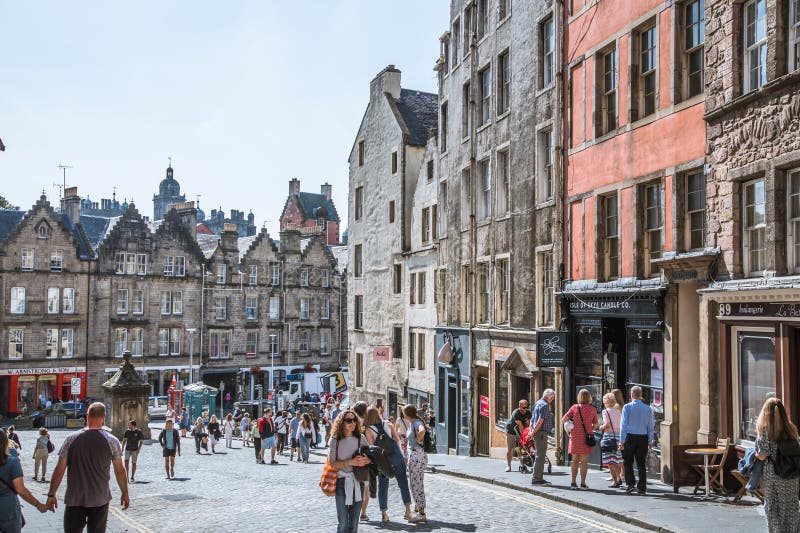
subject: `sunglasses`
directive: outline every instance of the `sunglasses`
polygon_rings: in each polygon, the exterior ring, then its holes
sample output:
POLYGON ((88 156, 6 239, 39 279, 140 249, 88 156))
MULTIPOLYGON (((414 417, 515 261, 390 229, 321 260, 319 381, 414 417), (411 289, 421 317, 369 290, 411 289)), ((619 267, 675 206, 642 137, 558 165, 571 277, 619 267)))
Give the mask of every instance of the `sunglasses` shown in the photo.
POLYGON ((355 423, 356 421, 356 419, 354 418, 345 418, 344 421, 346 423, 355 423))

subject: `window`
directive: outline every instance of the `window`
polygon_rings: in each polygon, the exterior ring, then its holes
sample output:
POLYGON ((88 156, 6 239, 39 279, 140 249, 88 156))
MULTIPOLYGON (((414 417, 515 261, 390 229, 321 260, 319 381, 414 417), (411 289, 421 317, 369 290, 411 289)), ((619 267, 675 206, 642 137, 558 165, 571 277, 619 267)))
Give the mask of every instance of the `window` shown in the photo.
POLYGON ((499 423, 504 423, 509 417, 509 379, 508 372, 502 369, 504 360, 495 360, 495 420, 499 423))
POLYGON ((617 54, 616 47, 612 49, 600 54, 598 63, 600 67, 598 70, 599 78, 598 86, 600 90, 598 100, 600 104, 598 107, 596 124, 597 128, 597 135, 603 135, 616 129, 617 127, 617 54))
POLYGON ((321 282, 321 287, 326 288, 330 287, 330 271, 327 269, 321 269, 320 272, 321 282))
POLYGON ((431 236, 434 240, 438 238, 438 205, 434 203, 431 207, 431 225, 430 223, 431 231, 431 236))
POLYGON ((22 329, 9 329, 9 342, 8 355, 9 359, 20 359, 23 357, 24 337, 24 333, 22 329))
POLYGON ((136 254, 126 254, 126 264, 125 271, 126 275, 134 275, 136 272, 136 254))
POLYGON ((354 248, 354 276, 358 278, 362 277, 363 273, 362 266, 362 244, 356 244, 354 248))
POLYGON ((663 189, 661 183, 658 183, 644 186, 644 221, 646 253, 645 258, 645 272, 650 272, 649 261, 660 258, 662 251, 663 209, 663 189))
POLYGON ((389 201, 388 210, 388 215, 389 223, 394 223, 395 221, 395 202, 396 201, 393 200, 389 201))
POLYGON ((489 0, 477 0, 477 37, 480 41, 487 33, 489 16, 488 9, 489 0))
POLYGON ((21 271, 34 271, 34 262, 35 252, 33 248, 21 248, 21 271))
POLYGON ((298 346, 300 354, 309 354, 310 335, 310 331, 300 331, 299 334, 299 346, 298 346))
POLYGON ((174 276, 174 256, 164 256, 164 276, 174 276))
POLYGON ((480 92, 479 98, 478 121, 478 125, 481 126, 489 123, 491 119, 491 68, 488 66, 478 73, 479 86, 480 92))
POLYGON ((361 140, 358 144, 358 166, 362 166, 364 165, 365 157, 365 141, 361 140))
POLYGON ((503 21, 507 17, 511 15, 511 0, 499 0, 498 5, 498 21, 503 21))
POLYGON ((60 305, 60 292, 58 288, 48 288, 47 305, 47 312, 50 314, 55 314, 59 312, 60 305))
POLYGON ((509 165, 508 150, 504 150, 497 152, 497 174, 498 178, 497 185, 497 215, 507 214, 511 206, 510 198, 511 188, 511 169, 509 165))
POLYGON ((182 315, 182 292, 178 291, 171 293, 172 297, 172 315, 182 315))
POLYGON ((409 331, 408 347, 409 359, 409 368, 414 369, 416 366, 416 352, 417 346, 416 337, 416 333, 412 331, 409 331))
POLYGON ((327 222, 325 218, 321 217, 316 219, 316 226, 319 231, 325 231, 327 222))
POLYGON ((124 328, 115 328, 115 357, 122 357, 124 353, 127 349, 127 342, 128 330, 124 328))
POLYGON ((116 252, 114 261, 115 269, 115 274, 125 274, 125 260, 126 254, 123 252, 116 252))
POLYGON ((541 65, 541 88, 549 87, 554 82, 555 66, 555 44, 554 21, 552 16, 540 24, 541 51, 542 62, 541 65))
POLYGON ((510 278, 509 261, 506 257, 502 259, 497 259, 496 264, 497 308, 497 313, 496 322, 499 324, 507 324, 509 321, 509 290, 510 278))
POLYGON ((430 222, 430 207, 422 208, 421 217, 421 240, 424 245, 430 241, 431 220, 430 222))
POLYGON ((547 130, 539 133, 539 164, 540 168, 539 185, 539 203, 553 199, 554 188, 553 173, 553 162, 554 158, 553 151, 553 130, 547 130))
POLYGON ((37 227, 37 235, 39 239, 48 239, 50 235, 50 228, 45 224, 47 223, 43 223, 37 227))
POLYGON ((438 322, 444 322, 445 318, 447 289, 447 273, 446 269, 440 269, 437 273, 437 278, 435 282, 434 296, 437 307, 438 322))
POLYGON ((63 269, 63 250, 52 250, 51 253, 50 266, 50 270, 56 272, 61 272, 63 269))
POLYGON ((218 296, 214 298, 214 314, 216 320, 225 320, 227 315, 227 298, 224 296, 218 296))
POLYGON ((417 275, 417 304, 424 305, 426 301, 426 272, 418 272, 417 275))
POLYGON ((257 304, 258 300, 257 296, 246 296, 246 320, 256 320, 258 316, 257 308, 258 306, 257 304))
POLYGON ((320 330, 320 355, 328 355, 331 353, 330 348, 331 333, 327 330, 320 330))
POLYGON ((26 289, 23 287, 11 287, 11 301, 10 314, 24 314, 26 309, 26 289))
POLYGON ((441 205, 444 212, 439 216, 437 218, 438 225, 437 234, 443 237, 446 237, 447 229, 447 182, 443 180, 439 185, 438 205, 441 205))
POLYGON ((355 188, 354 205, 354 219, 357 221, 362 219, 363 213, 363 186, 355 188))
POLYGON ((117 289, 117 308, 116 310, 117 314, 127 314, 129 310, 128 289, 117 289))
POLYGON ((441 122, 440 137, 441 153, 445 153, 447 150, 447 144, 448 122, 448 106, 447 101, 441 105, 441 122))
POLYGON ((544 326, 554 325, 554 283, 553 254, 552 250, 540 252, 538 259, 539 274, 538 278, 539 300, 539 317, 538 326, 544 326))
POLYGON ((461 181, 461 224, 463 228, 470 224, 471 208, 470 202, 471 188, 471 180, 469 168, 465 168, 462 172, 461 181))
POLYGON ((279 264, 272 264, 271 267, 271 286, 278 286, 280 283, 280 277, 281 279, 280 272, 281 272, 279 264))
POLYGON ((449 71, 449 67, 448 62, 450 59, 450 36, 448 32, 440 39, 441 45, 441 65, 442 73, 445 74, 449 71))
POLYGON ((182 330, 178 328, 170 328, 170 334, 169 347, 170 355, 180 355, 181 351, 182 330))
POLYGON ((272 296, 269 300, 269 320, 280 320, 280 298, 276 296, 272 296))
POLYGON ((655 112, 656 108, 657 71, 656 62, 657 55, 656 28, 654 25, 644 29, 638 32, 639 74, 637 81, 638 87, 638 99, 637 112, 631 117, 633 120, 647 116, 655 112))
POLYGON ((300 286, 303 287, 308 287, 309 283, 309 269, 307 268, 301 268, 300 273, 300 286))
POLYGON ((230 351, 231 331, 215 331, 211 330, 209 334, 209 352, 210 358, 230 358, 230 351))
POLYGON ((161 315, 170 315, 172 312, 172 300, 171 296, 172 296, 170 291, 161 291, 160 293, 161 311, 161 315))
POLYGON ((478 220, 485 220, 491 216, 491 203, 492 199, 491 188, 492 184, 491 175, 491 166, 489 158, 477 163, 480 189, 478 192, 478 220))
POLYGON ((271 356, 275 356, 279 355, 279 334, 269 334, 269 353, 271 356))
POLYGON ((402 352, 403 326, 393 326, 392 351, 392 358, 397 359, 401 359, 403 351, 402 352))
POLYGON ((355 383, 356 387, 363 387, 363 354, 357 352, 355 355, 355 383))
POLYGON ((687 97, 690 98, 704 92, 704 42, 705 36, 704 13, 704 0, 694 0, 686 3, 684 7, 684 75, 687 97))
POLYGON ((426 164, 426 175, 427 179, 429 182, 433 180, 434 176, 434 162, 433 160, 429 160, 426 164))
POLYGON ((461 292, 461 298, 460 319, 462 323, 469 323, 469 308, 472 290, 471 287, 471 274, 469 266, 463 265, 461 268, 460 284, 461 292))
POLYGON ((131 331, 131 352, 132 356, 143 356, 143 349, 144 345, 143 336, 144 328, 133 328, 131 331))
POLYGON ((701 249, 704 247, 705 225, 705 178, 703 170, 687 174, 686 179, 686 249, 701 249))
POLYGON ((471 52, 472 36, 473 29, 472 28, 473 11, 470 5, 464 10, 463 21, 463 56, 465 57, 471 52))
POLYGON ((257 355, 257 347, 258 331, 248 331, 246 334, 246 341, 245 352, 246 356, 252 357, 257 355))
POLYGON ((392 151, 391 156, 391 173, 395 175, 398 171, 398 155, 396 151, 392 151))
POLYGON ((501 115, 511 109, 511 60, 508 54, 508 49, 497 57, 497 114, 501 115))
POLYGON ((788 198, 787 219, 788 239, 787 248, 789 255, 788 261, 791 271, 796 273, 800 271, 800 169, 796 169, 788 174, 787 193, 788 198))
POLYGON ((46 336, 45 355, 49 359, 58 357, 59 349, 59 330, 56 328, 46 328, 45 332, 46 336))
POLYGON ((748 92, 757 89, 766 83, 766 65, 767 45, 766 22, 766 0, 751 0, 744 5, 744 92, 748 92))
POLYGON ((800 0, 790 0, 789 21, 789 52, 788 71, 792 71, 800 69, 800 0))
POLYGON ((186 265, 185 256, 175 256, 174 261, 175 261, 174 268, 174 275, 177 277, 185 277, 186 273, 186 265))
POLYGON ((321 307, 320 312, 320 319, 325 320, 330 319, 330 300, 327 298, 323 298, 320 303, 321 307))
POLYGON ((393 293, 398 294, 402 293, 402 264, 393 264, 393 293))
POLYGON ((424 370, 426 361, 426 335, 422 332, 417 332, 417 370, 424 370))
POLYGON ((216 284, 225 284, 227 280, 227 265, 224 263, 218 263, 216 266, 216 284))
POLYGON ((737 353, 733 358, 733 379, 735 383, 733 387, 734 405, 734 433, 737 439, 745 441, 754 442, 757 435, 757 420, 765 399, 776 395, 776 350, 774 334, 768 331, 735 329, 733 341, 737 353))
POLYGON ((602 205, 604 217, 603 222, 603 230, 604 230, 602 251, 603 255, 603 273, 606 280, 611 280, 619 278, 619 239, 618 216, 618 204, 616 195, 607 196, 602 199, 602 205))
POLYGON ((147 255, 143 254, 137 254, 136 273, 138 275, 146 275, 147 271, 147 255))
POLYGON ((67 314, 71 314, 75 312, 75 289, 69 288, 65 288, 67 289, 62 289, 61 294, 62 302, 61 311, 67 314))
POLYGON ((308 298, 300 298, 300 320, 308 320, 310 316, 310 302, 308 298))
POLYGON ((144 291, 134 289, 132 292, 132 312, 136 315, 140 315, 144 313, 144 291))
POLYGON ((74 329, 61 329, 61 342, 60 353, 61 357, 65 358, 69 358, 73 357, 74 329))
POLYGON ((744 184, 744 212, 743 245, 744 271, 746 276, 759 275, 766 269, 766 213, 765 190, 765 179, 760 179, 744 184))
POLYGON ((490 268, 489 263, 481 263, 477 265, 478 271, 478 311, 477 323, 489 323, 490 319, 491 286, 490 273, 490 268))
POLYGON ((412 305, 416 304, 416 299, 417 295, 416 288, 416 273, 410 273, 409 278, 409 304, 412 305))
POLYGON ((354 325, 355 329, 363 330, 363 295, 354 295, 354 325))
POLYGON ((469 137, 471 133, 472 125, 470 109, 470 100, 471 98, 470 83, 468 82, 462 86, 462 121, 461 128, 462 138, 465 139, 469 137))
MULTIPOLYGON (((451 43, 451 60, 450 62, 451 68, 455 68, 459 64, 460 58, 459 53, 459 49, 461 37, 460 28, 461 30, 461 21, 458 17, 453 23, 451 43)), ((444 148, 441 150, 444 151, 444 148)))

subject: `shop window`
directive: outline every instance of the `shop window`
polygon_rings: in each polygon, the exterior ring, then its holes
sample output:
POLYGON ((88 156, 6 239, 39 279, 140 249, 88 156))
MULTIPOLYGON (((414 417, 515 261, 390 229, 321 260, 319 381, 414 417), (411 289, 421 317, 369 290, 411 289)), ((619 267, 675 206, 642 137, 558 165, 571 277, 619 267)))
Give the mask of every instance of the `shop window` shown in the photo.
POLYGON ((744 17, 743 29, 744 27, 743 74, 744 81, 743 88, 745 93, 756 90, 767 82, 767 42, 766 19, 766 0, 751 0, 745 4, 743 11, 744 17))
POLYGON ((766 205, 765 182, 763 178, 744 184, 743 201, 744 216, 743 221, 744 225, 743 232, 743 268, 746 276, 761 276, 766 268, 766 205))
POLYGON ((705 225, 705 220, 706 216, 705 209, 705 191, 706 183, 704 174, 702 170, 686 175, 686 208, 685 231, 685 245, 687 250, 701 249, 704 247, 705 225))
POLYGON ((601 409, 601 404, 603 385, 603 355, 601 326, 599 320, 583 323, 578 323, 578 332, 575 336, 575 342, 576 350, 575 354, 574 389, 572 398, 576 399, 578 390, 585 388, 591 392, 593 405, 601 409))
POLYGON ((501 369, 504 361, 495 361, 495 419, 497 424, 504 424, 509 417, 509 376, 507 371, 501 369))
POLYGON ((490 323, 491 282, 490 275, 490 264, 487 262, 477 264, 478 272, 478 312, 477 323, 490 323))
POLYGON ((787 226, 788 240, 787 244, 788 258, 788 262, 792 271, 796 273, 800 273, 800 169, 795 169, 788 174, 787 193, 788 198, 787 217, 787 226))
POLYGON ((627 381, 628 386, 638 385, 642 387, 644 401, 649 404, 656 420, 656 432, 658 432, 659 422, 663 421, 664 353, 663 337, 661 331, 657 329, 641 328, 634 326, 629 326, 627 330, 627 381))
POLYGON ((734 329, 734 348, 736 352, 732 357, 733 362, 734 424, 734 434, 738 440, 753 442, 757 435, 757 418, 764 403, 767 398, 776 396, 776 365, 775 336, 770 332, 749 331, 734 329))

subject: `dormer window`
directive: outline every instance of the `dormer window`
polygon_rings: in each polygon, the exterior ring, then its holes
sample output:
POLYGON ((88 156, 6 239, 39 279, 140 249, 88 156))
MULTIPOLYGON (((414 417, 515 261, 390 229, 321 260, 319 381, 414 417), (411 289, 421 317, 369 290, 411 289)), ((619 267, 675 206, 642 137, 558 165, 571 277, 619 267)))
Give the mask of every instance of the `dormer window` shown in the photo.
POLYGON ((320 230, 324 231, 326 227, 326 219, 324 218, 318 218, 316 222, 317 228, 320 230))

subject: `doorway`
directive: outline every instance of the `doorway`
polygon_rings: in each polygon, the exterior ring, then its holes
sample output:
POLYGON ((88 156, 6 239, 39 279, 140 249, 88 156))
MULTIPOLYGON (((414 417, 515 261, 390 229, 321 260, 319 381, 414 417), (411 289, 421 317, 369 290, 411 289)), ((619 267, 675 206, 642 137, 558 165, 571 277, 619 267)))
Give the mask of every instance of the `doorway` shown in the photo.
POLYGON ((447 421, 448 443, 450 450, 455 451, 457 444, 457 430, 459 422, 458 409, 457 410, 458 394, 457 381, 453 376, 448 376, 448 383, 447 392, 448 396, 447 409, 447 421))
POLYGON ((476 455, 488 456, 490 445, 490 432, 489 415, 488 410, 484 411, 482 407, 483 398, 485 397, 488 408, 489 384, 488 369, 481 367, 476 369, 478 388, 478 397, 479 407, 477 415, 476 432, 476 455))

